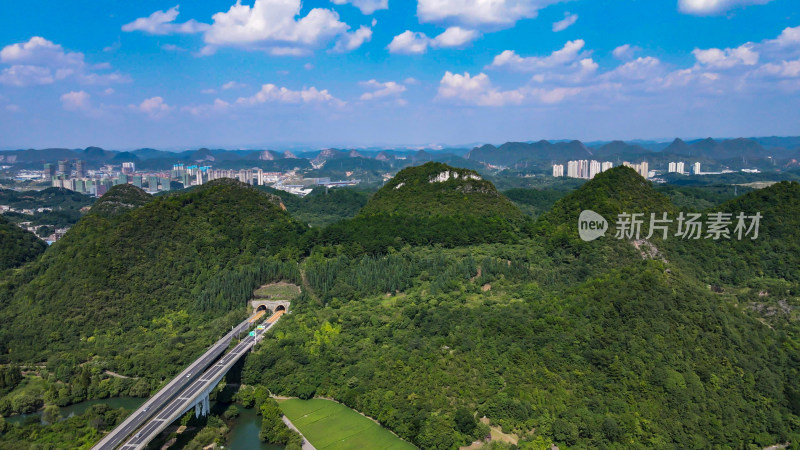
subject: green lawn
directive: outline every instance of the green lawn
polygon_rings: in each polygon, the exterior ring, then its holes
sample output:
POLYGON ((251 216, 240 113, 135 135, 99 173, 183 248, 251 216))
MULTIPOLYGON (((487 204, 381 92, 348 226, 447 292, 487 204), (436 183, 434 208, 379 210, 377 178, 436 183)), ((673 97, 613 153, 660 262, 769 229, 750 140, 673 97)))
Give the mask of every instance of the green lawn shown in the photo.
POLYGON ((317 450, 358 449, 415 449, 413 445, 402 440, 370 419, 347 407, 338 403, 321 399, 303 400, 292 399, 279 402, 283 412, 317 450))
POLYGON ((300 287, 296 285, 288 283, 275 283, 267 285, 261 287, 254 292, 254 295, 257 299, 260 298, 276 300, 291 300, 300 295, 300 287))

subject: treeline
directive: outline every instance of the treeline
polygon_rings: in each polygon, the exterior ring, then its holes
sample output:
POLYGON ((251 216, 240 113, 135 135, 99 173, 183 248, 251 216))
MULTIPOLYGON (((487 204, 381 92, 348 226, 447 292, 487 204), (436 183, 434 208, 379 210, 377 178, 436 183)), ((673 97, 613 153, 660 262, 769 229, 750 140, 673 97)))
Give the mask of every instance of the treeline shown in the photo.
POLYGON ((479 284, 488 283, 502 277, 519 281, 530 279, 530 270, 528 261, 522 258, 504 259, 488 256, 477 260, 471 255, 451 255, 440 249, 434 250, 415 252, 406 251, 380 256, 365 256, 352 258, 342 255, 331 258, 311 257, 305 261, 304 268, 308 282, 314 291, 326 302, 335 298, 344 301, 355 300, 367 295, 384 294, 395 294, 409 289, 418 277, 428 281, 431 295, 451 291, 475 278, 479 284))
POLYGON ((61 419, 57 407, 48 414, 50 419, 56 419, 49 425, 40 425, 38 418, 33 421, 27 421, 20 425, 11 425, 0 417, 0 449, 4 450, 64 449, 89 448, 97 442, 104 432, 112 429, 124 419, 128 412, 123 409, 112 409, 105 405, 92 405, 84 414, 61 419))
POLYGON ((266 258, 260 257, 255 263, 231 267, 217 274, 205 284, 205 287, 199 295, 197 301, 197 308, 202 311, 221 311, 225 312, 240 309, 252 296, 255 289, 259 286, 269 282, 286 281, 296 284, 301 284, 300 270, 296 261, 284 261, 274 258, 266 258))

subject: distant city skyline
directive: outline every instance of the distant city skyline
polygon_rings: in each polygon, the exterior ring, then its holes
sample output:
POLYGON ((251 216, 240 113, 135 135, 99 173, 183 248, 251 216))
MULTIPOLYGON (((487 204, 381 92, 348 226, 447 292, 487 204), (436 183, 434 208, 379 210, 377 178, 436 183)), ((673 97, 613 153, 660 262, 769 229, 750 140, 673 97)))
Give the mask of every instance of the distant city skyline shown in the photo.
POLYGON ((524 0, 414 0, 298 0, 200 1, 179 5, 167 1, 111 3, 92 0, 77 7, 54 1, 38 2, 35 13, 23 2, 0 2, 0 149, 98 146, 109 149, 278 148, 465 146, 471 143, 573 139, 585 141, 721 137, 800 136, 800 13, 795 0, 670 0, 661 2, 524 0))

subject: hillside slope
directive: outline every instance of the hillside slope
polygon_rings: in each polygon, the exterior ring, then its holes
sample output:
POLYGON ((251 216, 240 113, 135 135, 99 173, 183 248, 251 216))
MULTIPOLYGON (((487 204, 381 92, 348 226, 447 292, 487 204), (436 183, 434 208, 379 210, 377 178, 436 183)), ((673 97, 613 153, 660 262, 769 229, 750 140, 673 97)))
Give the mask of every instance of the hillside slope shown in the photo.
POLYGON ((511 242, 526 234, 529 222, 523 213, 509 200, 497 191, 495 187, 472 170, 454 168, 442 163, 430 162, 423 165, 404 169, 372 196, 355 218, 336 223, 321 231, 311 245, 343 245, 352 253, 381 253, 390 247, 399 248, 405 245, 439 244, 449 247, 484 242, 511 242))
MULTIPOLYGON (((762 448, 776 443, 800 441, 800 392, 796 381, 800 373, 800 321, 790 316, 780 320, 765 318, 767 308, 797 308, 797 284, 771 284, 765 298, 759 291, 763 286, 738 284, 725 295, 709 289, 700 270, 714 270, 714 264, 759 268, 745 248, 725 254, 727 259, 693 267, 682 254, 643 255, 630 239, 602 238, 585 244, 577 236, 577 218, 582 208, 593 209, 611 217, 620 212, 678 210, 631 169, 620 168, 603 174, 562 199, 539 221, 535 238, 504 244, 485 244, 448 249, 425 247, 404 248, 381 257, 313 257, 304 262, 310 286, 327 302, 323 309, 309 303, 281 322, 281 338, 269 337, 246 362, 242 382, 267 385, 277 395, 332 397, 374 418, 421 448, 451 449, 484 437, 488 431, 473 420, 485 416, 494 424, 521 437, 520 448, 578 447, 584 448, 762 448)), ((787 226, 784 231, 769 225, 760 245, 780 250, 779 240, 792 237, 789 216, 796 214, 794 186, 779 186, 771 192, 751 193, 725 206, 772 211, 785 204, 786 216, 774 220, 787 226)), ((798 265, 787 265, 782 275, 797 277, 798 265)), ((670 240, 652 240, 663 252, 670 240)))
MULTIPOLYGON (((274 203, 272 196, 232 180, 218 180, 183 194, 155 198, 137 208, 122 212, 116 207, 111 209, 118 215, 88 214, 24 273, 9 282, 0 293, 0 319, 4 324, 0 333, 0 361, 27 361, 51 360, 61 354, 80 362, 96 354, 103 367, 133 376, 156 378, 169 375, 175 368, 188 361, 232 322, 242 317, 246 300, 256 284, 265 281, 280 265, 268 257, 281 252, 291 253, 305 228, 274 203)), ((119 206, 119 188, 97 202, 103 212, 105 203, 119 206)))
POLYGON ((47 245, 31 232, 22 229, 18 226, 10 222, 0 215, 0 271, 10 268, 17 267, 36 258, 40 254, 45 251, 47 245))

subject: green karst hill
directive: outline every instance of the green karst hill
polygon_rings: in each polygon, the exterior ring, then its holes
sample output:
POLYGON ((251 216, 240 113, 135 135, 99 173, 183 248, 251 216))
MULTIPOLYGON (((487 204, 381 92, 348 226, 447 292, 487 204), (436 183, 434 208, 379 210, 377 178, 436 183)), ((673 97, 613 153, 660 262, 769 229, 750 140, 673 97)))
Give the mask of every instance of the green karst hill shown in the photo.
POLYGON ((374 195, 360 212, 359 217, 384 214, 401 216, 432 217, 461 216, 501 217, 517 221, 520 217, 520 212, 510 201, 499 193, 491 182, 485 180, 474 170, 455 168, 442 163, 431 162, 420 166, 409 167, 400 171, 374 195))
POLYGON ((454 168, 442 163, 430 162, 423 165, 403 169, 374 195, 353 219, 342 221, 330 226, 319 234, 315 243, 325 245, 343 245, 353 252, 381 253, 390 247, 399 248, 405 245, 426 245, 437 244, 449 247, 486 242, 510 242, 528 233, 529 223, 524 214, 509 200, 498 192, 491 182, 484 180, 473 170, 454 168))
POLYGON ((99 200, 91 212, 23 273, 6 281, 1 292, 3 307, 0 311, 2 352, 0 358, 5 361, 57 361, 63 357, 76 362, 98 358, 102 367, 136 376, 165 377, 192 359, 224 329, 244 316, 243 307, 253 288, 280 271, 281 262, 270 257, 281 252, 291 252, 304 228, 275 203, 275 197, 232 180, 219 180, 183 194, 154 198, 131 186, 117 186, 99 200))
POLYGON ((127 184, 122 184, 114 186, 91 206, 90 213, 108 217, 121 215, 130 210, 139 207, 143 205, 151 200, 151 196, 140 188, 127 184))
POLYGON ((5 218, 0 215, 0 271, 19 266, 34 259, 46 249, 47 245, 34 234, 10 222, 5 218))

